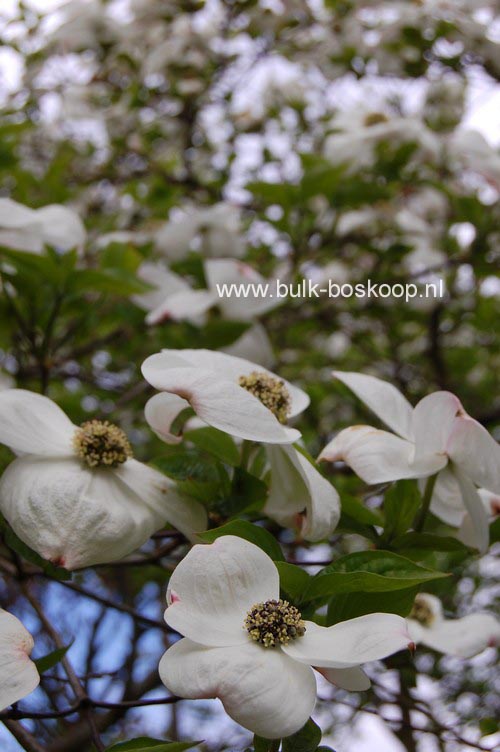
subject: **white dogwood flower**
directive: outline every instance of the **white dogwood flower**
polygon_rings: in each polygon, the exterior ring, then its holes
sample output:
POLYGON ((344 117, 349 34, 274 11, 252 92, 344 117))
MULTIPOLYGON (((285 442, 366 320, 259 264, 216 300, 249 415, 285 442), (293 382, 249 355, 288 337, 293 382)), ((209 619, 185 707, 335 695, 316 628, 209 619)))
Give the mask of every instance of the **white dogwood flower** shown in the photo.
POLYGON ((394 614, 371 614, 327 627, 303 619, 298 609, 280 598, 279 575, 275 564, 259 547, 236 536, 222 536, 211 545, 195 545, 175 570, 168 584, 166 622, 185 637, 167 650, 159 664, 160 677, 170 691, 184 698, 220 698, 228 714, 241 725, 266 738, 279 738, 291 735, 304 725, 314 708, 316 696, 316 683, 313 668, 318 668, 331 681, 346 689, 365 690, 371 684, 359 665, 388 656, 407 647, 411 642, 404 619, 394 614))
POLYGON ((442 520, 451 525, 450 508, 456 509, 457 499, 461 500, 463 512, 468 512, 473 535, 473 545, 483 552, 487 549, 489 540, 488 517, 478 492, 478 486, 495 493, 500 492, 500 447, 482 425, 468 415, 455 395, 444 391, 436 392, 423 398, 414 409, 406 399, 393 385, 371 376, 354 373, 334 372, 335 377, 347 385, 395 434, 365 425, 353 426, 342 431, 323 449, 319 459, 331 461, 343 460, 366 482, 372 484, 389 482, 404 478, 426 478, 438 474, 431 501, 431 511, 442 520))
POLYGON ((340 515, 340 499, 336 490, 301 452, 289 445, 267 445, 267 453, 271 468, 271 476, 269 494, 263 512, 284 527, 299 527, 302 536, 305 540, 316 542, 327 538, 337 526, 340 515))
POLYGON ((189 206, 185 207, 159 229, 154 237, 155 247, 171 261, 182 260, 193 248, 193 244, 198 239, 200 252, 204 257, 233 256, 238 257, 242 255, 244 250, 240 225, 240 212, 238 208, 227 203, 221 202, 212 206, 204 207, 189 206))
POLYGON ((408 619, 409 632, 414 642, 423 644, 441 653, 462 658, 469 658, 481 652, 488 647, 494 647, 500 644, 500 622, 491 614, 480 613, 470 614, 462 618, 450 619, 444 618, 442 603, 437 597, 426 593, 420 593, 416 597, 412 611, 408 619))
POLYGON ((194 500, 180 495, 164 475, 132 458, 132 450, 124 432, 110 423, 96 420, 86 422, 80 427, 75 426, 61 409, 47 397, 20 389, 0 391, 0 440, 20 456, 7 467, 0 481, 0 509, 16 534, 28 545, 46 559, 72 569, 120 559, 140 546, 167 521, 188 537, 207 526, 204 509, 194 500))
POLYGON ((55 204, 46 206, 39 209, 32 209, 7 198, 0 198, 0 245, 17 250, 35 253, 42 253, 45 244, 63 252, 75 248, 79 250, 83 247, 86 239, 86 232, 80 217, 72 210, 67 207, 55 204))
POLYGON ((301 436, 298 431, 285 425, 287 421, 302 412, 310 402, 307 394, 261 366, 246 360, 219 352, 202 349, 162 350, 147 358, 142 365, 142 372, 146 380, 161 392, 150 399, 145 408, 146 420, 159 437, 168 443, 176 443, 181 440, 179 436, 172 433, 172 423, 185 408, 190 406, 205 423, 236 437, 268 443, 287 444, 295 441, 301 436))
POLYGON ((248 264, 236 259, 222 258, 205 260, 204 269, 207 285, 224 318, 242 321, 251 321, 255 318, 273 309, 282 302, 277 295, 277 289, 276 280, 268 280, 248 264), (241 290, 245 290, 246 295, 241 294, 241 290))
POLYGON ((34 662, 29 657, 32 651, 34 644, 33 638, 23 625, 18 618, 4 610, 0 608, 0 711, 28 695, 38 686, 40 679, 39 674, 34 662))
POLYGON ((140 279, 154 287, 152 291, 132 296, 132 300, 136 305, 148 311, 145 319, 147 324, 154 325, 170 320, 178 321, 183 320, 190 321, 195 324, 202 324, 204 320, 204 315, 215 302, 215 296, 208 290, 194 289, 180 276, 171 271, 166 265, 160 262, 145 262, 139 268, 137 274, 140 279))

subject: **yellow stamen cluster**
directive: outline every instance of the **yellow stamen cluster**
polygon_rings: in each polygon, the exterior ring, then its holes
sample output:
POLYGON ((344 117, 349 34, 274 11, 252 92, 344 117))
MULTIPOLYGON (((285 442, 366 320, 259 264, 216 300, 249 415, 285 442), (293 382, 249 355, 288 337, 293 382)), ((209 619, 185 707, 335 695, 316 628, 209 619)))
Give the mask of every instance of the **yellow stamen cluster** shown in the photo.
POLYGON ((423 627, 430 627, 435 619, 435 615, 424 598, 417 595, 411 612, 409 618, 419 622, 423 627))
POLYGON ((286 645, 291 641, 304 635, 306 628, 300 612, 286 601, 281 600, 269 600, 263 603, 255 604, 247 614, 244 624, 252 639, 267 648, 274 647, 279 643, 286 645))
POLYGON ((388 118, 385 114, 377 112, 368 113, 364 119, 364 127, 370 127, 384 122, 388 122, 388 118))
POLYGON ((248 391, 260 400, 262 404, 270 410, 281 423, 286 423, 291 410, 291 399, 290 394, 283 381, 273 377, 264 372, 254 371, 248 375, 239 377, 239 385, 248 391))
POLYGON ((102 467, 117 467, 133 456, 132 450, 126 435, 121 429, 107 421, 92 420, 82 424, 75 432, 73 440, 73 447, 80 458, 91 468, 102 467))

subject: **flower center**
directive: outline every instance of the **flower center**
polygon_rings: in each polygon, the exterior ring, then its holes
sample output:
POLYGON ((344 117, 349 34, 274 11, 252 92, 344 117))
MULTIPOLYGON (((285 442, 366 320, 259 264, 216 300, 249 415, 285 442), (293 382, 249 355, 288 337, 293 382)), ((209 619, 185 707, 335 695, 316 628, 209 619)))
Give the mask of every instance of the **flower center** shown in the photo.
POLYGON ((281 423, 286 423, 291 410, 291 399, 290 394, 283 381, 273 377, 264 372, 254 371, 246 376, 240 376, 238 384, 260 400, 262 404, 270 410, 281 423))
POLYGON ((388 118, 385 114, 377 112, 373 112, 366 115, 364 119, 364 127, 370 127, 384 122, 388 122, 388 118))
POLYGON ((255 604, 248 612, 244 624, 252 639, 267 648, 274 647, 279 643, 286 645, 291 641, 304 635, 306 628, 300 612, 286 601, 281 600, 269 600, 263 603, 255 604))
POLYGON ((73 445, 74 449, 81 459, 91 468, 100 467, 117 467, 133 456, 132 449, 126 435, 121 429, 107 421, 92 420, 82 424, 75 432, 73 439, 73 445))
POLYGON ((425 600, 417 595, 412 610, 408 618, 415 620, 425 627, 430 627, 435 619, 435 615, 425 600))

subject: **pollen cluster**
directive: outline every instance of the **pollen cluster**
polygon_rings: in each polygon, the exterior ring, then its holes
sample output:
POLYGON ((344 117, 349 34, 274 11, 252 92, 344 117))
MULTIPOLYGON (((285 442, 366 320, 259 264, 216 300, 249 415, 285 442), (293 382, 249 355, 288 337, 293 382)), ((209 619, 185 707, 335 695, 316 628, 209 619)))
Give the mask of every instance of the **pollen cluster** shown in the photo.
POLYGON ((270 410, 281 423, 286 423, 291 409, 291 399, 290 394, 283 381, 273 377, 264 372, 254 371, 248 375, 239 377, 239 385, 259 399, 262 404, 270 410))
POLYGON ((291 641, 304 635, 306 628, 300 612, 286 601, 281 600, 269 600, 263 603, 255 604, 247 614, 244 624, 252 639, 267 648, 274 647, 279 643, 286 645, 291 641))
POLYGON ((415 620, 425 627, 430 627, 435 618, 435 616, 425 599, 417 595, 411 612, 408 618, 415 620))
POLYGON ((121 429, 107 421, 92 420, 82 424, 75 432, 73 440, 73 447, 80 458, 91 468, 102 467, 116 467, 133 456, 130 444, 125 434, 121 429))

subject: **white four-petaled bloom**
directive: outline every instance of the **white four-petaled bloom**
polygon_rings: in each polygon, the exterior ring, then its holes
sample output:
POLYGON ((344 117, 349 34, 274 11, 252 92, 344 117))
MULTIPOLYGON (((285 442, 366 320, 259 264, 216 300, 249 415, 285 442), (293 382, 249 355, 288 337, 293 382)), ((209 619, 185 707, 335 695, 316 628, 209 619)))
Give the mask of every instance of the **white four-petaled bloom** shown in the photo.
POLYGON ((154 431, 167 443, 176 443, 182 439, 172 432, 172 423, 185 408, 192 407, 198 417, 208 424, 236 437, 267 443, 282 444, 292 443, 300 437, 299 431, 285 426, 286 422, 303 411, 310 402, 307 394, 261 366, 244 359, 204 349, 193 350, 189 349, 175 350, 162 351, 147 358, 142 365, 142 372, 146 380, 161 393, 151 398, 146 405, 145 413, 146 419, 154 431))
POLYGON ((460 525, 467 511, 470 519, 468 540, 481 551, 487 550, 489 538, 488 517, 477 488, 483 488, 494 493, 500 493, 500 447, 482 425, 469 416, 456 396, 446 391, 436 392, 425 397, 413 408, 406 399, 393 385, 371 376, 354 373, 334 372, 335 377, 347 385, 395 434, 365 425, 353 426, 342 431, 323 449, 319 459, 331 461, 344 460, 367 484, 383 483, 405 478, 427 478, 438 473, 431 501, 431 511, 447 524, 460 525))
POLYGON ((0 608, 0 711, 28 695, 38 686, 40 679, 37 669, 33 661, 29 658, 34 645, 32 636, 15 616, 0 608))
POLYGON ((262 550, 250 542, 234 536, 223 536, 210 545, 196 545, 179 564, 170 579, 165 616, 167 623, 185 637, 168 649, 161 660, 159 668, 161 678, 170 691, 184 698, 220 698, 228 714, 241 725, 266 738, 279 738, 291 735, 304 725, 314 708, 316 696, 315 668, 337 685, 354 691, 367 689, 371 684, 359 664, 383 658, 409 646, 411 642, 405 619, 393 614, 368 614, 327 628, 302 619, 299 610, 280 598, 279 575, 275 564, 262 550))
POLYGON ((20 456, 7 467, 0 481, 0 509, 16 534, 28 545, 46 559, 71 569, 103 563, 122 558, 140 546, 167 521, 189 537, 206 527, 206 512, 196 501, 180 495, 166 477, 157 471, 133 459, 130 445, 124 432, 108 422, 88 421, 80 427, 75 426, 61 409, 47 397, 24 390, 10 389, 0 393, 0 440, 20 456))
POLYGON ((437 597, 426 593, 419 593, 416 598, 412 611, 408 618, 409 632, 414 642, 423 644, 441 653, 462 658, 469 658, 481 652, 488 647, 494 647, 500 645, 500 622, 491 614, 477 613, 454 619, 448 619, 444 617, 442 603, 437 597))
POLYGON ((202 324, 204 319, 204 315, 214 303, 213 295, 207 290, 196 290, 191 288, 184 278, 174 273, 163 262, 145 262, 138 268, 138 277, 155 288, 149 292, 134 295, 132 299, 138 306, 148 311, 145 322, 150 325, 160 324, 168 320, 180 321, 185 320, 202 324))
POLYGON ((0 198, 0 244, 13 249, 35 253, 42 253, 45 244, 63 252, 74 248, 81 250, 85 242, 86 232, 80 217, 72 210, 66 206, 54 204, 37 209, 30 208, 7 198, 0 198))

